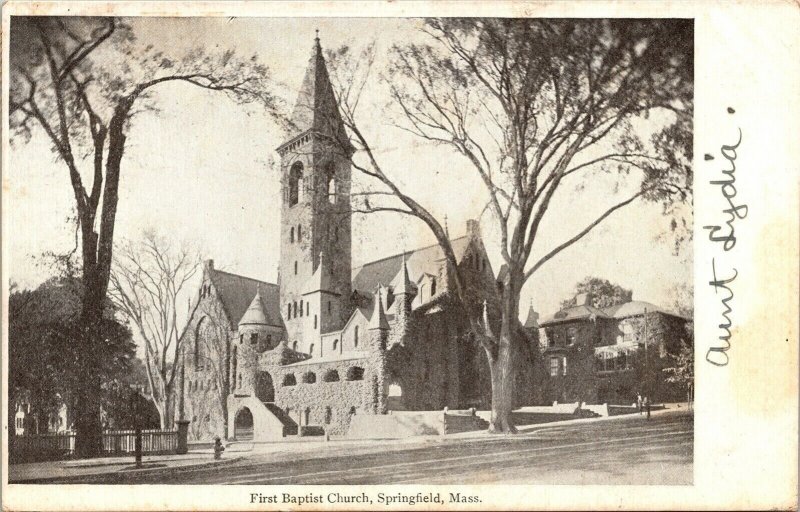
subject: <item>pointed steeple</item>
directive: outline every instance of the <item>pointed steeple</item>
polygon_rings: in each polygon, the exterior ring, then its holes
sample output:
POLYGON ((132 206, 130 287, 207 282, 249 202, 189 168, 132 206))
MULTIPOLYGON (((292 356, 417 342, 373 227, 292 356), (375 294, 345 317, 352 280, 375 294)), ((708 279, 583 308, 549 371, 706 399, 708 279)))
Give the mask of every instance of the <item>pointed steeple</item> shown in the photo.
POLYGON ((523 326, 528 329, 536 329, 539 327, 538 322, 539 314, 533 309, 532 299, 528 311, 526 320, 523 326))
POLYGON ((383 299, 380 290, 375 295, 374 299, 375 301, 375 306, 367 329, 374 330, 372 329, 388 330, 389 326, 383 306, 383 299))
POLYGON ((239 322, 239 326, 246 325, 267 325, 268 321, 264 313, 263 302, 260 295, 260 290, 257 290, 255 297, 239 322))
POLYGON ((288 144, 304 134, 312 132, 336 139, 348 149, 352 149, 342 121, 323 55, 318 32, 314 42, 312 53, 293 111, 286 141, 278 149, 279 153, 288 144))
POLYGON ((319 262, 316 270, 307 281, 303 289, 303 293, 310 293, 320 291, 330 291, 333 289, 330 263, 326 258, 325 251, 320 251, 319 258, 319 262))
POLYGON ((405 250, 402 255, 402 259, 400 277, 398 284, 395 286, 394 293, 395 296, 404 295, 410 295, 415 296, 417 292, 417 286, 410 279, 407 266, 405 252, 405 250))

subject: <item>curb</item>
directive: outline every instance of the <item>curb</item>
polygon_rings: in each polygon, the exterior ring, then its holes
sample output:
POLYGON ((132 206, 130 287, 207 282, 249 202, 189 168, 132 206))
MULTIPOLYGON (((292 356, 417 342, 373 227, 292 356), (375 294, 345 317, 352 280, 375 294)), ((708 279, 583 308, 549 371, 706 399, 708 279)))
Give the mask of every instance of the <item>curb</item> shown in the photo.
POLYGON ((149 468, 130 469, 130 470, 121 469, 106 473, 92 473, 81 475, 50 477, 29 479, 11 480, 9 478, 8 484, 46 484, 50 483, 73 484, 93 483, 92 480, 98 477, 107 477, 112 481, 104 483, 111 484, 118 484, 113 480, 123 480, 127 477, 141 475, 157 475, 163 473, 183 473, 215 466, 226 466, 243 460, 246 457, 240 456, 234 458, 224 459, 220 461, 209 461, 201 463, 174 467, 164 466, 149 468))

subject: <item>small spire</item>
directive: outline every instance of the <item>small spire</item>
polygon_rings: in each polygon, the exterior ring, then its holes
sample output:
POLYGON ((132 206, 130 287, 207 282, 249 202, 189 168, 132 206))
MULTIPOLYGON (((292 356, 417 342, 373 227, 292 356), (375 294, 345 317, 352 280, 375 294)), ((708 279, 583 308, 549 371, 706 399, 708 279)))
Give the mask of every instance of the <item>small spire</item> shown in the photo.
POLYGON ((416 295, 416 286, 410 279, 406 261, 406 254, 404 250, 402 254, 401 275, 400 282, 394 291, 395 295, 416 295))
POLYGON ((375 305, 372 316, 370 320, 368 328, 371 329, 389 330, 389 325, 384 312, 381 288, 375 293, 375 305))
POLYGON ((315 35, 314 43, 315 41, 314 48, 318 54, 321 53, 321 47, 319 35, 319 29, 315 29, 316 37, 315 35))

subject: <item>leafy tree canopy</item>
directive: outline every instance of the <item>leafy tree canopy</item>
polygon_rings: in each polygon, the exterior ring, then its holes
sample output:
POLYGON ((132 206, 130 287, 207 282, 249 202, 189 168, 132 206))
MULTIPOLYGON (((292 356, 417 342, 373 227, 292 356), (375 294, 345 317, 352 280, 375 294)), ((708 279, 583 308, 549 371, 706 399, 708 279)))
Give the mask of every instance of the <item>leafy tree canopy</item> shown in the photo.
POLYGON ((561 309, 565 309, 576 305, 576 296, 580 294, 591 294, 594 307, 602 308, 625 303, 631 301, 632 297, 632 290, 626 289, 605 279, 602 279, 597 277, 587 276, 575 286, 575 294, 569 299, 562 301, 561 305, 561 309))

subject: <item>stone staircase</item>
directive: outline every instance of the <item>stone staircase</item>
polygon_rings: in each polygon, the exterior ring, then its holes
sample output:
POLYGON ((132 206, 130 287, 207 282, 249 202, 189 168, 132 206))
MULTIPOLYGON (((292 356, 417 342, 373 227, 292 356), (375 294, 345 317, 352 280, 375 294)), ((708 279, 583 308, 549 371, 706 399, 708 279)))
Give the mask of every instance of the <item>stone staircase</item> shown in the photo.
POLYGON ((298 431, 298 425, 283 409, 270 402, 262 402, 267 409, 283 424, 283 436, 297 435, 298 431))

